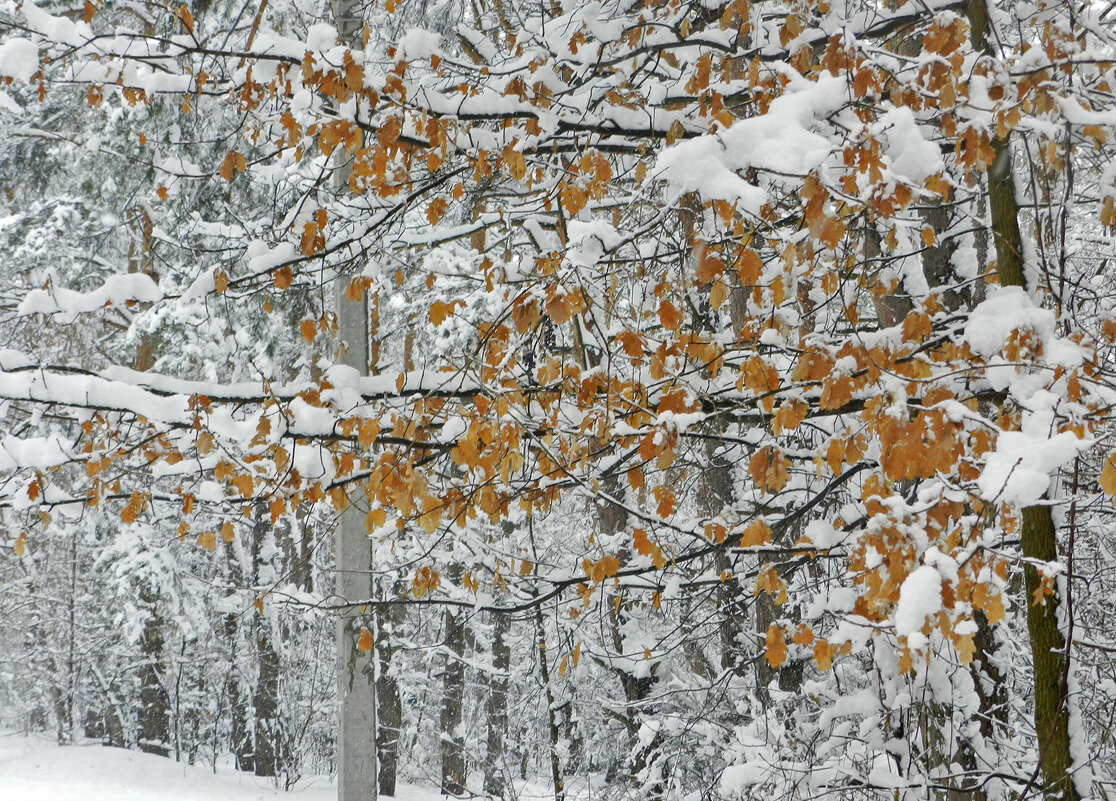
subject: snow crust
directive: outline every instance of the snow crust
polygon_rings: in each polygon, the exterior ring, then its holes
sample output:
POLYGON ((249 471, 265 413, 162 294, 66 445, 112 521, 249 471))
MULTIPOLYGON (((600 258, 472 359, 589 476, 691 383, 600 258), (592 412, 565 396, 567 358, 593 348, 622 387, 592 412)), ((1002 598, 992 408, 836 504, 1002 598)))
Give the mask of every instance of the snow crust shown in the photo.
POLYGON ((0 44, 0 76, 9 77, 21 82, 27 82, 39 68, 39 52, 37 46, 28 39, 16 38, 0 44))

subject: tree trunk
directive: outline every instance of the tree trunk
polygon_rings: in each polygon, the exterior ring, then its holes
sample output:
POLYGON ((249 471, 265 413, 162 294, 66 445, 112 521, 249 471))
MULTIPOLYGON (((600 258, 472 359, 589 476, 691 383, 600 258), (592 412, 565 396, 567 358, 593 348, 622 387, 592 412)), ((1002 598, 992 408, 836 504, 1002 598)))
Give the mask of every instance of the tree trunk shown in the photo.
POLYGON ((139 749, 147 753, 163 756, 169 756, 169 698, 163 683, 164 653, 163 621, 157 610, 157 594, 146 585, 141 591, 141 601, 147 612, 140 643, 142 662, 139 672, 140 686, 139 735, 139 749))
MULTIPOLYGON (((1040 770, 1044 781, 1043 793, 1046 798, 1076 801, 1079 797, 1071 774, 1072 760, 1068 727, 1069 697, 1067 682, 1069 670, 1067 644, 1058 622, 1061 599, 1057 591, 1039 604, 1033 601, 1041 579, 1036 564, 1057 560, 1056 528, 1049 505, 1035 505, 1022 509, 1021 547, 1024 558, 1025 598, 1034 675, 1035 725, 1040 770)), ((994 159, 988 173, 988 195, 1000 285, 1026 287, 1018 204, 1015 194, 1010 141, 996 137, 993 141, 994 159)), ((990 22, 986 0, 969 0, 966 9, 969 18, 973 45, 993 58, 995 54, 989 32, 990 22)))
MULTIPOLYGON (((399 757, 399 745, 402 727, 402 706, 398 683, 391 671, 392 657, 396 650, 394 641, 405 620, 405 607, 401 604, 391 604, 380 609, 376 615, 376 646, 379 664, 376 681, 377 715, 378 787, 380 795, 395 796, 399 757)), ((396 586, 390 599, 397 599, 400 590, 396 586)))
POLYGON ((486 795, 499 799, 505 798, 507 792, 504 736, 508 726, 507 703, 511 649, 507 642, 510 620, 506 614, 495 614, 493 618, 492 661, 492 672, 488 677, 488 695, 486 707, 487 727, 484 791, 486 795))
POLYGON ((556 715, 555 702, 546 650, 546 637, 541 608, 536 604, 534 611, 536 634, 536 654, 540 671, 540 678, 544 688, 547 705, 547 715, 549 742, 549 757, 554 796, 554 801, 563 801, 566 797, 559 750, 560 736, 556 715))
MULTIPOLYGON (((269 618, 259 614, 255 619, 255 639, 258 668, 257 680, 253 697, 254 771, 257 776, 272 777, 279 775, 281 765, 282 729, 279 717, 278 688, 280 665, 279 657, 272 641, 273 634, 269 618)), ((255 509, 256 516, 252 528, 252 586, 259 586, 261 582, 260 572, 262 555, 269 528, 268 510, 261 502, 255 509)))
POLYGON ((253 699, 255 748, 254 753, 254 772, 258 777, 278 777, 282 767, 283 735, 279 714, 278 689, 280 670, 279 656, 270 640, 269 626, 262 622, 257 630, 256 640, 259 663, 258 681, 253 699))
MULTIPOLYGON (((361 630, 373 625, 359 605, 342 607, 337 626, 339 724, 338 729, 338 801, 374 801, 378 793, 377 780, 375 674, 373 651, 358 648, 361 630)), ((372 546, 361 509, 362 494, 358 494, 341 513, 334 537, 335 595, 343 602, 366 601, 372 598, 372 546)), ((347 348, 344 363, 368 376, 370 368, 370 332, 366 295, 355 301, 346 300, 344 282, 338 281, 336 295, 339 335, 347 348)), ((335 25, 345 45, 358 48, 362 25, 361 4, 355 0, 332 0, 331 7, 335 25)), ((339 169, 336 181, 340 188, 348 183, 347 169, 339 169)))
POLYGON ((443 689, 440 719, 441 791, 445 795, 462 796, 466 791, 466 764, 463 737, 461 729, 464 697, 465 675, 464 655, 465 639, 465 627, 462 613, 447 607, 444 613, 446 659, 443 677, 443 689))
POLYGON ((230 745, 234 756, 236 768, 242 771, 254 771, 254 758, 251 732, 248 727, 248 713, 236 666, 237 615, 230 614, 225 617, 224 632, 230 644, 230 668, 225 680, 225 686, 231 720, 230 745))

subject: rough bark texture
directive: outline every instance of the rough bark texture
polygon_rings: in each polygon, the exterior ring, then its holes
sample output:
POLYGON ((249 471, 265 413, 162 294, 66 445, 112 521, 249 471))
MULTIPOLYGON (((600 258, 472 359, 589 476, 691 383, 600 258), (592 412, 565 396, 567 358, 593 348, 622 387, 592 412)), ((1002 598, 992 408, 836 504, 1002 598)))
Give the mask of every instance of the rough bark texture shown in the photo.
MULTIPOLYGON (((272 634, 269 620, 260 615, 256 620, 256 646, 258 665, 257 683, 253 697, 254 721, 254 771, 257 776, 272 777, 279 775, 281 767, 283 738, 279 716, 278 697, 278 686, 281 667, 278 654, 272 643, 272 634)), ((253 585, 260 584, 259 570, 261 555, 267 534, 268 520, 266 508, 260 503, 256 508, 256 519, 253 526, 252 559, 253 585)))
POLYGON ((548 734, 549 734, 551 775, 555 801, 563 801, 565 793, 559 750, 560 735, 556 717, 555 702, 546 650, 546 641, 541 608, 536 605, 534 612, 537 642, 537 655, 540 672, 540 677, 544 687, 547 706, 548 734))
MULTIPOLYGON (((745 624, 746 596, 736 578, 731 575, 732 561, 723 553, 717 553, 716 568, 719 574, 730 573, 729 577, 717 586, 718 620, 718 634, 721 669, 741 672, 746 662, 742 649, 741 635, 745 624)), ((702 475, 702 492, 700 498, 700 508, 703 514, 710 517, 716 516, 726 507, 733 508, 735 503, 733 463, 718 455, 719 442, 710 438, 706 447, 707 466, 702 475)), ((715 425, 711 427, 710 434, 724 434, 725 425, 715 425)))
POLYGON ((1066 641, 1056 619, 1060 600, 1057 593, 1047 597, 1043 603, 1035 604, 1033 599, 1042 579, 1031 559, 1049 563, 1057 558, 1055 528, 1049 506, 1031 506, 1023 510, 1022 537, 1022 550, 1028 561, 1024 568, 1026 602, 1028 609, 1028 629, 1033 660, 1034 682, 1035 722, 1041 771, 1044 781, 1044 793, 1047 798, 1076 801, 1078 795, 1070 772, 1072 765, 1068 727, 1068 702, 1066 641))
MULTIPOLYGON (((1077 801, 1078 794, 1070 773, 1072 761, 1068 728, 1068 663, 1067 644, 1058 623, 1059 598, 1057 593, 1047 597, 1043 603, 1034 604, 1034 593, 1041 581, 1035 562, 1055 561, 1057 557, 1056 529, 1049 505, 1035 505, 1023 509, 1021 547, 1025 560, 1025 600, 1034 674, 1035 728, 1045 798, 1077 801)), ((1018 204, 1015 194, 1010 141, 996 137, 993 141, 994 159, 988 174, 988 196, 1000 285, 1026 287, 1018 204)), ((994 58, 986 0, 970 0, 966 7, 973 45, 994 58)))
MULTIPOLYGON (((400 604, 392 604, 379 610, 376 616, 376 646, 379 665, 376 680, 377 718, 377 730, 378 787, 380 795, 395 796, 399 757, 399 743, 402 725, 402 705, 398 682, 391 670, 391 663, 395 651, 394 638, 405 621, 405 607, 400 604)), ((393 598, 400 594, 397 586, 393 598)))
POLYGON ((255 740, 254 771, 257 776, 272 777, 279 775, 281 768, 283 739, 279 717, 278 698, 278 685, 280 670, 279 656, 271 642, 268 627, 261 626, 257 633, 257 650, 259 662, 258 682, 253 700, 255 715, 254 726, 255 740))
MULTIPOLYGON (((244 771, 254 771, 254 760, 252 736, 248 726, 248 712, 239 679, 234 668, 225 678, 225 686, 231 717, 230 743, 237 769, 244 771)), ((225 633, 230 643, 235 643, 237 636, 237 616, 229 613, 225 620, 225 633)), ((231 661, 235 666, 235 650, 231 661)))
POLYGON ((508 726, 507 703, 511 649, 507 641, 510 618, 506 615, 498 614, 493 616, 492 651, 492 673, 487 677, 488 693, 486 705, 487 729, 484 783, 484 794, 495 798, 503 798, 507 795, 505 745, 504 736, 508 726))
POLYGON ((462 613, 447 608, 444 615, 446 659, 443 680, 442 704, 440 717, 441 793, 460 797, 466 790, 466 766, 463 737, 461 727, 465 680, 464 650, 465 644, 465 629, 462 613))
MULTIPOLYGON (((650 798, 661 798, 663 789, 661 780, 652 776, 653 764, 662 745, 662 734, 658 732, 646 741, 641 741, 639 735, 644 719, 654 715, 648 704, 655 682, 654 670, 651 675, 639 677, 621 667, 614 667, 613 672, 621 684, 625 702, 623 715, 620 719, 628 732, 629 750, 626 777, 634 790, 650 798)), ((609 538, 623 531, 627 526, 627 511, 617 504, 601 500, 596 506, 603 536, 609 538)), ((624 653, 622 633, 629 603, 621 593, 610 614, 612 646, 616 653, 624 653)), ((611 498, 622 499, 625 493, 617 477, 611 477, 604 482, 604 490, 611 498)), ((618 557, 621 564, 627 563, 631 556, 627 548, 621 548, 618 557)))
POLYGON ((141 589, 141 601, 148 610, 141 638, 141 650, 144 660, 139 672, 140 686, 139 737, 139 748, 144 752, 161 756, 169 756, 169 698, 162 680, 164 657, 163 621, 156 608, 157 596, 149 587, 141 589))

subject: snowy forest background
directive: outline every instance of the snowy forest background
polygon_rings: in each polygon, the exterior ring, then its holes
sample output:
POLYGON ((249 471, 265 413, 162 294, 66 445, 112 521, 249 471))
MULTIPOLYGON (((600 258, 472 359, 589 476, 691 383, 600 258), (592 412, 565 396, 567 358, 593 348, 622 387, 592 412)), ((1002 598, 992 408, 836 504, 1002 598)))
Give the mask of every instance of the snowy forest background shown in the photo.
POLYGON ((1116 10, 1105 2, 526 1, 82 3, 0 1, 0 521, 0 729, 103 743, 209 766, 226 760, 284 787, 338 770, 337 664, 364 655, 373 674, 379 794, 394 795, 397 779, 458 795, 638 798, 1108 798, 1116 765, 1116 588, 1110 448, 1116 303, 1112 226, 1116 223, 1116 10), (337 589, 338 532, 354 507, 370 554, 362 593, 337 589), (355 370, 344 314, 367 294, 368 352, 355 370), (1048 551, 1032 550, 1038 519, 1049 520, 1048 551))

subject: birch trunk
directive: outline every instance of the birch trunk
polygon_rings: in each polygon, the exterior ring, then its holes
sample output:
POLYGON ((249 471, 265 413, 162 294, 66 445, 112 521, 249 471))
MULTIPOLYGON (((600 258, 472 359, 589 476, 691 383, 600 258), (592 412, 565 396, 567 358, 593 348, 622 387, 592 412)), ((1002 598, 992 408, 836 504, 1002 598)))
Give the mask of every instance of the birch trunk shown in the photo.
MULTIPOLYGON (((339 724, 338 735, 338 785, 339 801, 372 801, 377 797, 376 764, 376 722, 374 650, 362 651, 357 648, 360 630, 371 625, 360 605, 345 606, 339 614, 337 626, 339 724)), ((371 563, 371 545, 360 508, 360 498, 350 498, 350 504, 341 514, 335 533, 335 594, 342 603, 366 601, 372 598, 371 563)), ((345 363, 367 374, 368 368, 368 338, 364 301, 344 301, 340 289, 337 304, 340 332, 348 347, 345 363)))
MULTIPOLYGON (((357 648, 361 628, 373 629, 373 622, 360 605, 343 606, 337 625, 338 700, 339 704, 338 749, 338 801, 374 801, 377 797, 376 715, 374 649, 363 651, 357 648)), ((363 493, 358 493, 341 514, 334 536, 335 572, 335 594, 343 602, 369 601, 373 597, 371 544, 361 511, 363 493)), ((367 296, 355 301, 346 300, 344 282, 339 280, 336 287, 336 306, 340 336, 346 348, 344 363, 368 376, 370 368, 370 337, 367 296)), ((331 11, 341 39, 350 48, 360 49, 361 4, 353 0, 331 0, 331 11)), ((347 186, 348 169, 340 168, 336 180, 337 187, 347 186)))

